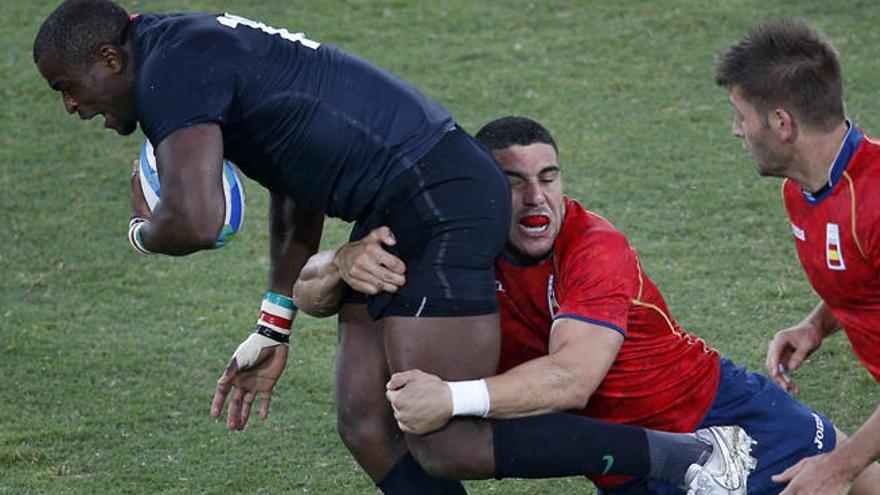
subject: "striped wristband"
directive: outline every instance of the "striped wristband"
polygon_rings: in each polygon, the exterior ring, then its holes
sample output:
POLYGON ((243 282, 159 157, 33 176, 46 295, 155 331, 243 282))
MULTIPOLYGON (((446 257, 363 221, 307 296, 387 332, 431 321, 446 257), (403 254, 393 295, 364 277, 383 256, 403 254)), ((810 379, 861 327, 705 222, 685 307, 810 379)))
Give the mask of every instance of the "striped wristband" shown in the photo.
MULTIPOLYGON (((293 317, 297 309, 293 302, 292 298, 279 294, 270 291, 265 293, 261 306, 260 314, 257 324, 257 330, 259 333, 260 327, 272 332, 288 337, 290 333, 293 317)), ((267 337, 272 338, 272 334, 260 333, 267 337)))
POLYGON ((147 221, 147 219, 140 217, 134 217, 130 219, 128 234, 128 239, 133 248, 142 254, 148 255, 154 253, 146 248, 144 245, 140 235, 140 230, 147 221))

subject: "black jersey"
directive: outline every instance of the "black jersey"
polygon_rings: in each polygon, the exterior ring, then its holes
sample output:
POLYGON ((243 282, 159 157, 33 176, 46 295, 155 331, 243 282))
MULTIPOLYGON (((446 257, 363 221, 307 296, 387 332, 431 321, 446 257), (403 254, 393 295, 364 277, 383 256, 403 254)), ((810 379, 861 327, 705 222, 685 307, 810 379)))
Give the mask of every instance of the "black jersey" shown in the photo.
POLYGON ((285 194, 336 217, 351 221, 364 215, 380 187, 420 160, 454 124, 446 109, 422 95, 412 85, 352 55, 305 38, 301 33, 292 33, 229 14, 143 14, 134 19, 132 27, 137 78, 135 87, 137 116, 143 131, 155 146, 176 130, 203 123, 217 123, 222 129, 225 157, 237 164, 245 174, 270 189, 285 194))

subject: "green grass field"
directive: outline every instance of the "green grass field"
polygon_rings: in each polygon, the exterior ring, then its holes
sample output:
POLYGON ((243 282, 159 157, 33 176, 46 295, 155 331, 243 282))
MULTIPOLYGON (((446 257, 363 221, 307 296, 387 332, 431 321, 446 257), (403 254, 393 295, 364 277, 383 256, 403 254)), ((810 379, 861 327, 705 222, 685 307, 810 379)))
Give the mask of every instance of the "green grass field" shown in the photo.
MULTIPOLYGON (((332 380, 336 322, 299 317, 288 368, 275 392, 270 419, 233 434, 207 415, 216 379, 238 342, 249 333, 257 314, 267 271, 266 195, 255 183, 248 183, 248 216, 243 234, 225 249, 178 259, 138 256, 127 244, 129 164, 140 146, 140 133, 124 139, 102 129, 102 118, 85 124, 65 113, 59 96, 49 91, 30 58, 33 35, 57 2, 0 0, 3 50, 0 62, 0 216, 5 234, 0 259, 0 494, 39 493, 269 493, 378 494, 336 438, 332 380)), ((850 117, 870 133, 880 134, 880 39, 878 2, 732 0, 727 2, 437 1, 150 1, 124 1, 129 11, 225 10, 296 30, 360 55, 399 74, 448 107, 463 126, 471 131, 505 113, 527 115, 544 123, 558 139, 567 192, 612 221, 629 236, 681 325, 739 362, 760 370, 768 340, 775 330, 796 323, 817 301, 797 263, 776 180, 759 179, 739 142, 731 138, 727 94, 712 81, 715 54, 758 21, 778 15, 803 15, 828 33, 842 55, 850 117)), ((844 336, 836 336, 796 376, 806 400, 850 432, 871 414, 880 398, 877 386, 855 359, 844 336)), ((474 494, 595 493, 586 479, 468 483, 474 494)), ((331 221, 326 229, 323 246, 334 246, 346 237, 348 226, 331 221)))

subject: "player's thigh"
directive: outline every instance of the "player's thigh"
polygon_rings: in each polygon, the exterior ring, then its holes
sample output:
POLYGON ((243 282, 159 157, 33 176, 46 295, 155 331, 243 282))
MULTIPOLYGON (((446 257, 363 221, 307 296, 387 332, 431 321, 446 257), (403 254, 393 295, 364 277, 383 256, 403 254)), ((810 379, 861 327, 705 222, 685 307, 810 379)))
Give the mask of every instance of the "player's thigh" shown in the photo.
POLYGON ((362 300, 360 304, 343 304, 339 314, 339 344, 337 349, 335 398, 337 406, 337 425, 341 439, 360 465, 377 482, 384 478, 390 469, 404 453, 406 449, 402 433, 397 428, 392 409, 384 396, 385 388, 389 375, 380 325, 369 316, 365 305, 362 300))
MULTIPOLYGON (((370 317, 365 303, 354 304, 348 303, 342 305, 338 317, 338 346, 336 360, 336 398, 339 406, 359 407, 369 402, 375 402, 376 397, 384 397, 385 384, 390 376, 388 370, 381 325, 370 317)), ((390 407, 385 404, 378 404, 383 411, 390 411, 390 407)))
MULTIPOLYGON (((446 380, 463 380, 495 375, 500 347, 497 314, 489 315, 453 318, 423 318, 389 317, 382 320, 386 350, 392 372, 416 368, 435 374, 446 380)), ((488 421, 465 418, 451 420, 444 428, 424 436, 406 435, 408 447, 419 462, 431 475, 446 478, 465 479, 490 477, 494 475, 494 457, 491 427, 488 421)))
POLYGON ((446 380, 462 380, 480 378, 496 374, 500 349, 500 325, 498 314, 462 317, 431 317, 423 318, 401 317, 387 317, 381 320, 389 366, 392 372, 417 368, 437 375, 446 380))

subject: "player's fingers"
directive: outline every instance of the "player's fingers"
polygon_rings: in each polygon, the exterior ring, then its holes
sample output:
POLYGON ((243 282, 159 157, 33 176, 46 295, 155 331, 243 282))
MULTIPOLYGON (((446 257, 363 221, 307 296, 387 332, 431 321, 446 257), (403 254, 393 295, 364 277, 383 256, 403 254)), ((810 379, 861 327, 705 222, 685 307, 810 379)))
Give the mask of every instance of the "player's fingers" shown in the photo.
POLYGON ((271 391, 265 391, 260 393, 260 410, 259 415, 262 420, 264 420, 268 417, 271 398, 271 391))
POLYGON ((375 295, 382 291, 384 284, 374 277, 360 277, 356 278, 352 278, 346 282, 350 287, 356 291, 371 295, 375 295))
POLYGON ((806 459, 802 459, 801 461, 785 470, 781 473, 772 476, 771 479, 774 483, 785 483, 791 480, 801 470, 806 459))
POLYGON ((395 255, 384 250, 377 252, 375 256, 376 262, 392 273, 398 275, 403 275, 405 272, 405 265, 403 261, 395 255))
POLYGON ((211 413, 212 417, 219 418, 227 396, 232 386, 232 381, 237 373, 238 367, 236 358, 232 358, 221 376, 217 382, 217 388, 212 402, 211 413))
POLYGON ((248 391, 244 393, 240 419, 242 428, 247 424, 251 411, 252 405, 255 399, 256 394, 252 391, 248 391))
POLYGON ((796 349, 789 357, 785 367, 790 370, 795 370, 799 368, 807 357, 807 351, 800 349, 796 349))
POLYGON ((779 364, 782 362, 785 352, 784 351, 786 347, 777 333, 768 345, 767 355, 765 362, 765 366, 769 374, 776 376, 778 373, 779 364))
POLYGON ((397 372, 392 375, 386 385, 386 390, 396 390, 401 388, 406 385, 412 375, 412 371, 405 371, 401 372, 397 372))
POLYGON ((379 243, 387 245, 392 246, 396 244, 396 239, 393 234, 390 228, 386 226, 382 226, 372 230, 369 235, 371 240, 376 243, 379 243))
POLYGON ((227 425, 229 429, 241 429, 241 414, 243 391, 239 388, 235 388, 232 392, 228 406, 227 421, 227 425))

